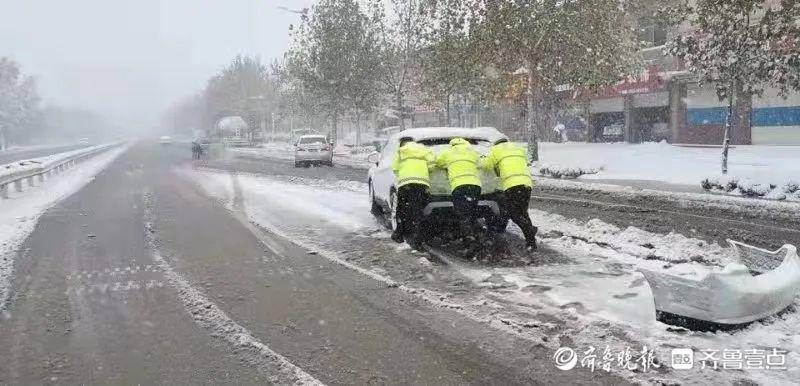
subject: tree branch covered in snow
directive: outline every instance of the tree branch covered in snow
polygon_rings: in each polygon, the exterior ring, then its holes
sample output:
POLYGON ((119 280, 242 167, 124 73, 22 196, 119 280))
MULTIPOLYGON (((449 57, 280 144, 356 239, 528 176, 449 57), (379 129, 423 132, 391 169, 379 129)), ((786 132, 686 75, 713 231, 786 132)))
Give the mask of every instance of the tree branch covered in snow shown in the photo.
POLYGON ((766 87, 774 87, 784 96, 790 91, 800 89, 800 24, 800 4, 792 0, 765 2, 761 0, 696 0, 693 5, 685 3, 667 10, 666 14, 673 23, 682 25, 685 32, 674 37, 667 46, 667 52, 683 60, 688 70, 698 75, 705 82, 713 83, 721 101, 730 97, 738 85, 746 95, 761 95, 766 87))

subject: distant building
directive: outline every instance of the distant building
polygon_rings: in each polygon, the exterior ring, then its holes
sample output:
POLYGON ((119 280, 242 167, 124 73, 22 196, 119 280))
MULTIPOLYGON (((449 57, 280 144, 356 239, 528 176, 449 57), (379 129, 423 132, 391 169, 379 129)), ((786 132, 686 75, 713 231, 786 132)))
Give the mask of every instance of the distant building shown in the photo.
MULTIPOLYGON (((591 97, 588 108, 588 136, 590 140, 601 141, 605 139, 604 131, 615 132, 606 128, 623 127, 623 139, 628 142, 634 142, 666 140, 673 143, 700 144, 722 144, 728 105, 719 100, 712 85, 700 85, 695 76, 687 72, 679 61, 662 53, 667 34, 655 24, 642 27, 644 41, 652 41, 653 47, 641 51, 647 66, 646 73, 633 79, 628 79, 601 90, 591 97)), ((784 99, 777 96, 777 91, 768 89, 762 97, 741 98, 735 107, 732 137, 732 144, 789 145, 800 145, 800 93, 794 93, 784 99)))

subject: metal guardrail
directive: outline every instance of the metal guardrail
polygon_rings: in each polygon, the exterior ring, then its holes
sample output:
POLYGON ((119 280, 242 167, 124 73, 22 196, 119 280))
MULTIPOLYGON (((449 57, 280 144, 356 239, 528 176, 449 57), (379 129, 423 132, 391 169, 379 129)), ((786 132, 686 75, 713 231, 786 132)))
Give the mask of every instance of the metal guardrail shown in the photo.
POLYGON ((0 165, 0 199, 9 199, 9 186, 13 185, 16 192, 22 192, 24 181, 28 187, 34 186, 34 179, 37 179, 39 183, 43 183, 46 177, 63 171, 74 166, 76 163, 115 147, 122 145, 124 141, 112 144, 97 146, 67 153, 75 153, 54 159, 59 154, 28 160, 18 161, 4 165, 0 165), (17 165, 10 171, 3 170, 4 166, 7 170, 11 164, 17 165))

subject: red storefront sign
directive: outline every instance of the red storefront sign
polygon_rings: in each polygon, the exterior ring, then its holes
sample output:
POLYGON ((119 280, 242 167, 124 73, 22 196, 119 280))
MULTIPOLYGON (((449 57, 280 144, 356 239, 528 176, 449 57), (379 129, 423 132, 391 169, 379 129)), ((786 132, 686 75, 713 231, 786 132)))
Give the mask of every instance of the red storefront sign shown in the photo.
POLYGON ((659 69, 655 66, 650 66, 647 71, 641 77, 629 77, 611 86, 598 89, 594 94, 595 97, 602 98, 609 98, 632 94, 651 93, 664 90, 666 86, 666 82, 663 77, 659 74, 659 69))

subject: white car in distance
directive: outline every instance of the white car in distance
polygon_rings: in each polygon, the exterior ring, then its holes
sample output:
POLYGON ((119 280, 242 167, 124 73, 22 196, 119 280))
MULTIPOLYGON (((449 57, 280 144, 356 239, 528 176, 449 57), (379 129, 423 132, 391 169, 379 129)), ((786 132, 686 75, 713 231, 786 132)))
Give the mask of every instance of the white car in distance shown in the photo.
POLYGON ((299 138, 295 144, 295 167, 308 167, 312 165, 322 165, 333 166, 332 158, 333 156, 333 147, 325 135, 304 135, 299 138))

